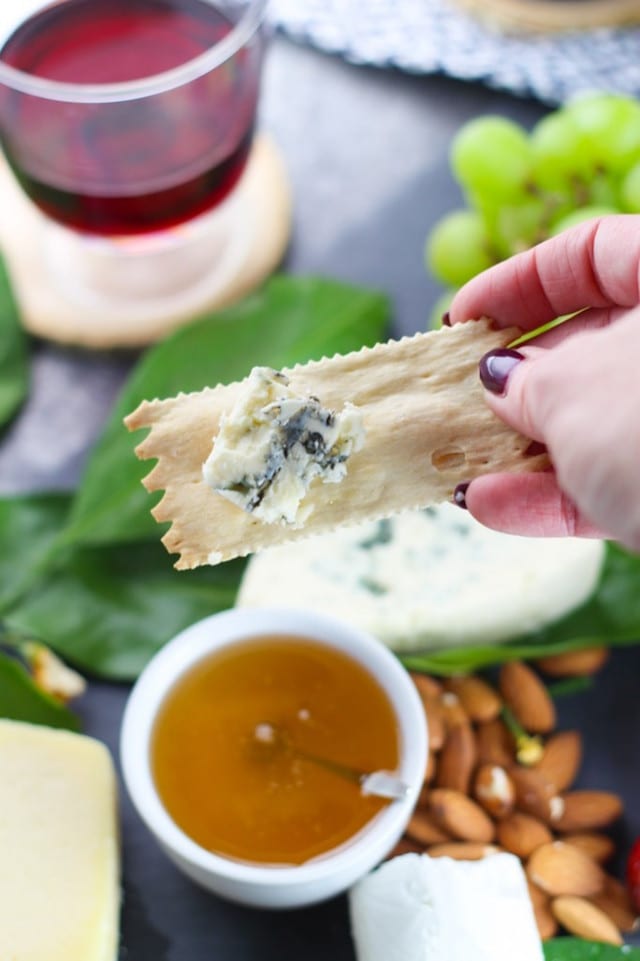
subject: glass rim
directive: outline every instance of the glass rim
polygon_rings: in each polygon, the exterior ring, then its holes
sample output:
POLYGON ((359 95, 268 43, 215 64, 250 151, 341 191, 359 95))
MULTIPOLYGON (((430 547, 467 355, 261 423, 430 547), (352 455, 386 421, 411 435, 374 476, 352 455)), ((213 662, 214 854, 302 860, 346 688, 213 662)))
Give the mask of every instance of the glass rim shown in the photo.
POLYGON ((19 92, 43 99, 72 103, 112 103, 139 99, 164 93, 197 79, 225 63, 253 37, 262 24, 268 0, 250 0, 246 10, 228 33, 210 49, 178 66, 154 75, 130 81, 107 83, 80 84, 53 80, 33 75, 12 66, 0 59, 0 84, 19 92))

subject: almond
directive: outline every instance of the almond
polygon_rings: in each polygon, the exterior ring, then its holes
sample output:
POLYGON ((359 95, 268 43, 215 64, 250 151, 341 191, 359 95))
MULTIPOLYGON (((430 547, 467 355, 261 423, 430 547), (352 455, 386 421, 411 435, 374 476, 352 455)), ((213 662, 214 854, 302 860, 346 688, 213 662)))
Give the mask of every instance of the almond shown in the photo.
POLYGON ((545 673, 554 677, 571 677, 592 675, 602 668, 608 659, 610 654, 609 648, 602 646, 592 647, 542 658, 536 661, 537 666, 545 673))
POLYGON ((577 847, 594 860, 600 864, 604 864, 612 857, 615 852, 615 846, 613 840, 606 835, 595 832, 581 832, 583 833, 568 834, 563 837, 564 841, 577 847))
POLYGON ((604 891, 608 896, 624 906, 631 907, 632 905, 630 893, 625 883, 618 878, 609 874, 605 874, 605 882, 604 891))
POLYGON ((553 785, 558 793, 565 791, 572 785, 577 775, 582 759, 582 737, 577 731, 565 731, 553 734, 546 741, 542 758, 535 766, 535 770, 544 776, 553 785))
POLYGON ((555 935, 558 929, 558 924, 551 911, 550 897, 527 879, 527 885, 536 923, 541 940, 547 940, 555 935))
POLYGON ((604 889, 588 899, 604 912, 622 932, 631 932, 638 929, 638 918, 637 913, 634 909, 629 893, 623 882, 607 874, 605 881, 604 889))
POLYGON ((564 809, 561 815, 555 820, 555 825, 560 832, 578 832, 607 826, 619 818, 623 810, 622 800, 618 796, 610 792, 602 791, 579 790, 563 794, 564 809))
POLYGON ((560 840, 539 847, 531 854, 526 867, 527 877, 551 896, 567 895, 586 896, 596 894, 605 887, 605 875, 599 865, 578 849, 560 840))
POLYGON ((563 812, 564 808, 562 800, 555 790, 554 786, 535 770, 517 765, 513 765, 509 770, 516 794, 516 807, 524 813, 529 814, 547 824, 554 824, 563 812))
POLYGON ((499 688, 505 702, 521 725, 527 732, 544 734, 553 730, 556 722, 555 706, 544 684, 529 666, 520 661, 511 661, 502 666, 499 678, 499 688))
POLYGON ((428 796, 431 789, 431 785, 436 771, 436 763, 434 753, 429 751, 423 782, 419 796, 418 795, 417 807, 424 807, 428 800, 428 796))
POLYGON ((622 944, 623 940, 619 930, 607 915, 593 904, 583 898, 575 896, 561 896, 553 899, 551 903, 551 910, 558 921, 569 933, 581 938, 618 945, 622 944))
POLYGON ((632 933, 638 929, 638 918, 631 908, 626 908, 613 899, 604 892, 587 899, 606 915, 619 930, 626 933, 632 933))
POLYGON ((429 848, 427 852, 431 857, 448 857, 458 860, 474 861, 499 852, 499 848, 492 845, 488 845, 475 842, 461 842, 452 842, 435 845, 429 848))
POLYGON ((607 873, 604 880, 604 889, 589 899, 602 911, 609 916, 614 923, 622 931, 638 931, 638 914, 634 907, 628 890, 625 883, 607 873))
POLYGON ((457 695, 449 691, 445 691, 441 696, 439 702, 444 718, 445 726, 448 731, 459 725, 470 726, 470 719, 457 695))
POLYGON ((421 697, 425 696, 431 698, 437 699, 442 692, 442 685, 434 678, 425 674, 417 672, 412 672, 411 677, 421 697))
POLYGON ((418 798, 416 808, 421 809, 426 808, 428 805, 429 796, 431 791, 431 785, 429 782, 425 781, 422 786, 418 798))
POLYGON ((405 833, 411 841, 419 843, 424 847, 445 842, 451 840, 451 835, 439 827, 426 810, 417 809, 413 814, 406 828, 405 833))
POLYGON ((436 772, 436 759, 433 751, 429 751, 427 761, 423 782, 425 784, 430 784, 434 777, 436 772))
POLYGON ((473 795, 476 801, 486 810, 489 815, 497 820, 504 818, 512 812, 515 802, 515 788, 509 775, 502 766, 491 764, 483 764, 478 767, 474 778, 473 795))
POLYGON ((476 763, 476 741, 470 726, 466 724, 458 724, 449 730, 443 747, 438 758, 437 770, 435 780, 436 785, 441 788, 449 788, 467 794, 469 790, 472 773, 476 763))
POLYGON ((484 680, 476 676, 467 675, 450 678, 445 683, 445 689, 455 694, 472 722, 479 723, 490 721, 498 717, 502 707, 502 700, 494 689, 484 680))
POLYGON ((478 760, 482 763, 491 763, 506 767, 515 761, 515 741, 511 733, 500 719, 495 720, 479 724, 476 731, 477 749, 478 760))
POLYGON ((431 792, 429 803, 429 809, 437 825, 457 839, 467 841, 475 841, 486 844, 492 841, 494 836, 494 825, 482 808, 463 793, 448 789, 437 789, 431 792))
POLYGON ((429 695, 421 696, 421 699, 426 718, 429 746, 430 751, 435 752, 439 751, 443 746, 445 738, 445 732, 444 715, 438 699, 429 695))
POLYGON ((386 857, 387 860, 409 853, 423 853, 424 847, 416 843, 405 837, 402 837, 396 844, 386 857))
POLYGON ((497 841, 507 851, 514 854, 524 861, 538 848, 553 841, 552 834, 543 822, 529 815, 518 812, 515 812, 497 824, 497 841))

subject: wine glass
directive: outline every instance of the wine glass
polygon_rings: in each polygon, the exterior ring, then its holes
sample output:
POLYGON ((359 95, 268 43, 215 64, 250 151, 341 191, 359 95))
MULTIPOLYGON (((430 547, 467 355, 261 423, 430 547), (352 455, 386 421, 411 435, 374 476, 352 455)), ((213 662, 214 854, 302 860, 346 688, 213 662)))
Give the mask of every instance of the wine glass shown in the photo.
POLYGON ((158 309, 176 311, 176 301, 190 309, 215 289, 220 271, 229 273, 234 237, 243 233, 233 204, 252 146, 265 42, 264 0, 5 0, 0 11, 0 145, 18 185, 42 215, 46 269, 74 302, 116 310, 124 305, 141 317, 158 309))

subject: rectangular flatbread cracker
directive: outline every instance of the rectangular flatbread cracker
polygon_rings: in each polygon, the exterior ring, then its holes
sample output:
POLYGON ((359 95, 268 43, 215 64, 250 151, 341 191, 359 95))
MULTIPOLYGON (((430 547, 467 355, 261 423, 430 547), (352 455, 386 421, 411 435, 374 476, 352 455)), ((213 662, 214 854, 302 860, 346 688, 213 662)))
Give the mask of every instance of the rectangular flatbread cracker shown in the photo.
POLYGON ((486 351, 508 345, 521 333, 517 329, 493 330, 487 320, 469 322, 297 366, 284 371, 293 389, 306 396, 314 395, 328 410, 341 410, 347 402, 359 409, 365 433, 364 445, 348 459, 346 476, 338 483, 313 483, 305 499, 313 510, 300 527, 263 522, 212 489, 203 479, 203 465, 209 456, 223 416, 230 411, 246 387, 246 380, 162 400, 145 401, 124 420, 129 430, 151 429, 136 449, 138 458, 158 460, 143 482, 149 491, 164 490, 164 496, 152 512, 157 522, 171 521, 171 527, 162 539, 168 551, 180 555, 175 567, 183 570, 216 563, 349 524, 372 520, 451 499, 456 484, 487 473, 541 470, 549 465, 545 454, 527 454, 530 442, 500 421, 486 405, 478 375, 478 362, 486 351))

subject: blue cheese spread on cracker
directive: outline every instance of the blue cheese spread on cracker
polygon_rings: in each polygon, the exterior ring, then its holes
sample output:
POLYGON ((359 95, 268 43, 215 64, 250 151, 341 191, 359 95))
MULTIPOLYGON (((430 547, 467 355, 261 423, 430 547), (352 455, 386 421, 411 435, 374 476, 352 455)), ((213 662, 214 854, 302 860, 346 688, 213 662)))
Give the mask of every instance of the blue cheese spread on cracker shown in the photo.
POLYGON ((348 458, 364 444, 364 432, 361 415, 355 406, 347 402, 340 411, 327 409, 316 396, 304 396, 291 389, 288 377, 284 373, 259 366, 252 371, 245 390, 229 413, 223 418, 211 452, 203 466, 203 478, 211 488, 240 508, 266 523, 298 525, 308 517, 313 507, 304 501, 307 492, 313 482, 337 484, 346 476, 348 458))

